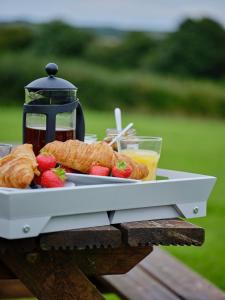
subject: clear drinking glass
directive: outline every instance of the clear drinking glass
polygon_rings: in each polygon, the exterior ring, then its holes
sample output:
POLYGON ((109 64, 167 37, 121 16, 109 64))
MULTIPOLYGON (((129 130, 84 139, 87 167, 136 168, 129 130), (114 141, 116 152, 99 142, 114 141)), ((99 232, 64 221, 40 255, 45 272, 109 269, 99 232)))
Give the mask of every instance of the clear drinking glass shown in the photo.
POLYGON ((0 144, 0 158, 5 156, 9 154, 10 153, 12 149, 12 145, 10 144, 0 144))
POLYGON ((160 137, 138 136, 122 139, 120 140, 121 148, 121 152, 126 155, 130 157, 137 162, 142 163, 146 165, 149 171, 149 173, 147 177, 142 180, 155 180, 156 178, 156 172, 161 150, 162 142, 162 138, 160 137))

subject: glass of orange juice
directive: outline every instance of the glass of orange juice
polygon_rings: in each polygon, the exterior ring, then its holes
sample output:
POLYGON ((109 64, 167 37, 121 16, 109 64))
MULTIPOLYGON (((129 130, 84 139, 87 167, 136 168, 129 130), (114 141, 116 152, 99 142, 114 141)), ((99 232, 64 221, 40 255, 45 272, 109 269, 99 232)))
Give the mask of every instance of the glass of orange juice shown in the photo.
POLYGON ((135 137, 125 138, 120 140, 121 148, 121 153, 122 153, 130 157, 137 162, 142 163, 146 165, 149 171, 149 175, 142 180, 155 180, 156 178, 156 172, 161 150, 162 142, 162 138, 160 137, 138 136, 133 136, 135 137))

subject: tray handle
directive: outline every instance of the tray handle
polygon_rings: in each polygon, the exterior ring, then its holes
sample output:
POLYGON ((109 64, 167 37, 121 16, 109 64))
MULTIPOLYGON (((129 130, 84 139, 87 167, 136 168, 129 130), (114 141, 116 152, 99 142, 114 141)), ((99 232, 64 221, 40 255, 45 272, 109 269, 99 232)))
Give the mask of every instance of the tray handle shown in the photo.
POLYGON ((216 177, 204 175, 191 173, 178 171, 165 169, 157 169, 157 176, 164 177, 171 179, 185 179, 189 178, 204 179, 208 178, 212 179, 216 179, 216 177))

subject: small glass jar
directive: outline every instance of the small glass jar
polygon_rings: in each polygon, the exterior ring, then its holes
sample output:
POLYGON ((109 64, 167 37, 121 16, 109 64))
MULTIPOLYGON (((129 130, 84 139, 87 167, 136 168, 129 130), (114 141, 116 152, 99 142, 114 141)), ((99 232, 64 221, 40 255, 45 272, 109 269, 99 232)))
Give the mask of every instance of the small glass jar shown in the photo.
POLYGON ((10 153, 12 149, 12 145, 10 144, 0 144, 0 158, 1 158, 9 154, 10 154, 10 153))
MULTIPOLYGON (((110 143, 114 137, 118 135, 121 132, 114 128, 109 128, 107 129, 106 130, 106 137, 104 139, 105 142, 110 143)), ((124 134, 123 139, 125 138, 126 139, 127 137, 131 138, 136 136, 136 129, 132 128, 131 128, 124 134)), ((117 143, 114 143, 112 146, 112 148, 116 151, 118 151, 117 143)))
POLYGON ((96 143, 97 141, 97 135, 95 134, 87 134, 89 133, 85 134, 84 142, 88 144, 96 143))

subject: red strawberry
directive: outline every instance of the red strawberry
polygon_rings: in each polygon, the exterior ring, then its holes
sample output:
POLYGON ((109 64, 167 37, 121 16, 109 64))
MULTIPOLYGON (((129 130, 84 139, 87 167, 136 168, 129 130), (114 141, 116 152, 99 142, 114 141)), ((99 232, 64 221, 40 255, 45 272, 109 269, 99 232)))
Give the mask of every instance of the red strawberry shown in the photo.
POLYGON ((118 161, 114 167, 113 165, 112 172, 112 176, 117 177, 123 178, 127 178, 131 175, 132 171, 132 167, 125 162, 123 161, 118 161))
POLYGON ((49 170, 43 172, 41 176, 41 186, 44 187, 48 188, 63 187, 66 178, 65 174, 65 170, 61 168, 57 168, 49 170))
POLYGON ((94 166, 93 165, 89 171, 90 176, 91 175, 104 176, 108 176, 110 171, 110 169, 109 168, 97 165, 94 166))
POLYGON ((41 176, 39 176, 35 175, 33 180, 35 184, 40 185, 41 185, 41 176))
POLYGON ((53 155, 49 155, 49 154, 44 152, 40 154, 36 157, 36 158, 38 165, 39 170, 42 172, 43 172, 50 169, 55 167, 56 165, 56 160, 54 156, 53 155))

